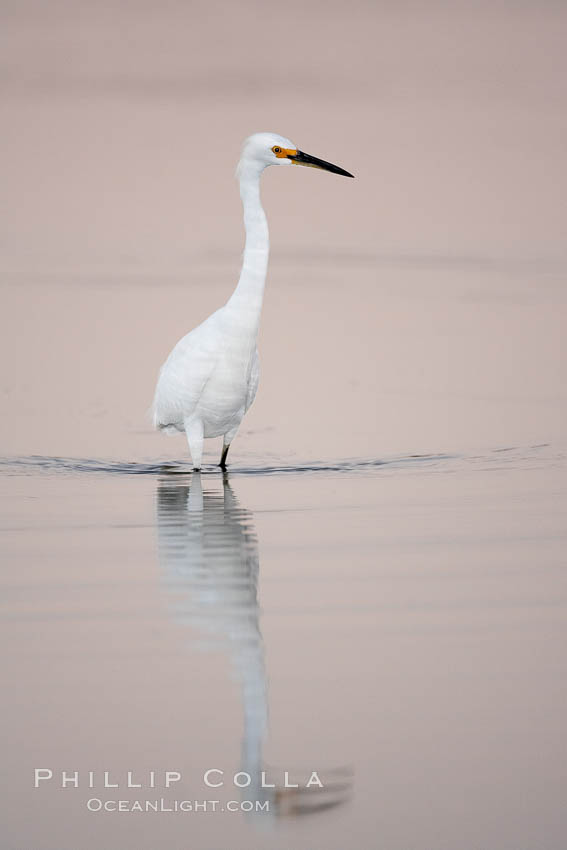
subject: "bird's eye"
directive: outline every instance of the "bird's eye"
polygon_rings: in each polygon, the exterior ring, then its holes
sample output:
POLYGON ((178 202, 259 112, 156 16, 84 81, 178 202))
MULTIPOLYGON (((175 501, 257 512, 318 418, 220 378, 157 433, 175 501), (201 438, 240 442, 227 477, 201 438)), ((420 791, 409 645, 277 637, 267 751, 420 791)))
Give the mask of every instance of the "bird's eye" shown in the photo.
POLYGON ((279 154, 281 152, 281 148, 278 146, 274 146, 272 149, 272 150, 275 154, 279 154))

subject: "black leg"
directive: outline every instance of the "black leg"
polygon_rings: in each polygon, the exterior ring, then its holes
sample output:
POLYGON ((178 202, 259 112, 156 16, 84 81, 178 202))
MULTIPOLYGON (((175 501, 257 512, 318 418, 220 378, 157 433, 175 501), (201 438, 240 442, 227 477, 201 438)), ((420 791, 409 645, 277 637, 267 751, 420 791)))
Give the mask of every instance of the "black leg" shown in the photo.
POLYGON ((226 460, 230 445, 225 445, 227 446, 223 446, 223 449, 220 462, 219 465, 220 467, 223 471, 227 469, 226 460))

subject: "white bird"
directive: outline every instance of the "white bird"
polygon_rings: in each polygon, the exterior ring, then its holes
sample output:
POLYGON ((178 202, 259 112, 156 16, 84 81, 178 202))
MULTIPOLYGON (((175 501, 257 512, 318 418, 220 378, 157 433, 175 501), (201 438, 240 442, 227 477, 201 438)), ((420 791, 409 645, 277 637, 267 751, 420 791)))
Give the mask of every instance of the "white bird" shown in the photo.
POLYGON ((259 382, 259 358, 256 346, 268 263, 269 239, 267 222, 260 198, 260 176, 269 165, 288 166, 293 164, 322 169, 353 178, 353 175, 335 165, 301 152, 289 139, 273 133, 258 133, 249 137, 244 143, 237 171, 243 208, 246 237, 242 268, 238 283, 227 303, 179 341, 160 370, 153 403, 153 419, 155 428, 168 432, 185 432, 194 469, 200 470, 204 439, 223 436, 223 447, 220 465, 224 470, 229 448, 247 411, 254 400, 259 382))

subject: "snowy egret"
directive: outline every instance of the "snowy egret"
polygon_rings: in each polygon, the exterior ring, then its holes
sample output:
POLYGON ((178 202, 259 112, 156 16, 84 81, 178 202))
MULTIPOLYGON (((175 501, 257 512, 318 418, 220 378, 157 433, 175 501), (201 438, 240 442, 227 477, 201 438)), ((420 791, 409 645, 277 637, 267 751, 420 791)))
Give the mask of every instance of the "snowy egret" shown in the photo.
POLYGON ((168 432, 185 432, 194 469, 201 469, 204 439, 223 435, 223 446, 220 466, 224 469, 229 448, 247 411, 254 400, 259 382, 259 359, 256 345, 269 255, 269 238, 267 222, 260 198, 260 177, 265 168, 271 165, 285 166, 300 165, 321 169, 349 177, 353 175, 339 167, 300 151, 289 139, 272 133, 259 133, 251 136, 244 143, 237 171, 243 208, 246 237, 242 269, 238 283, 227 303, 179 341, 173 349, 160 371, 153 404, 153 420, 156 428, 168 432))

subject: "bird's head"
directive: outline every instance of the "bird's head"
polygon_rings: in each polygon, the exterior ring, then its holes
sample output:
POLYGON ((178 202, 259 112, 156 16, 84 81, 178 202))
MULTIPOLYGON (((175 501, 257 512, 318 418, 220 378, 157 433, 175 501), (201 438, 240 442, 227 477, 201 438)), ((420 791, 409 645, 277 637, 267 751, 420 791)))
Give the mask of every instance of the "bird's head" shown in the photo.
POLYGON ((283 166, 300 165, 324 170, 351 178, 355 176, 335 165, 299 150, 291 140, 274 133, 263 132, 254 134, 245 140, 237 170, 238 175, 248 172, 260 173, 267 167, 273 165, 283 166))

